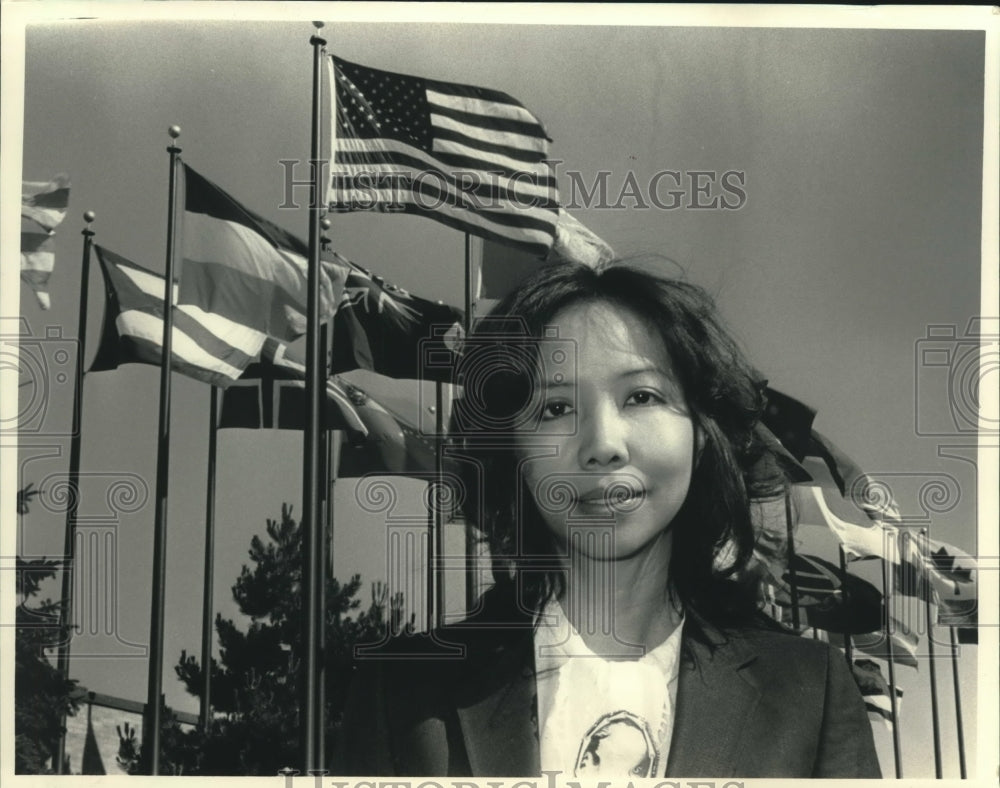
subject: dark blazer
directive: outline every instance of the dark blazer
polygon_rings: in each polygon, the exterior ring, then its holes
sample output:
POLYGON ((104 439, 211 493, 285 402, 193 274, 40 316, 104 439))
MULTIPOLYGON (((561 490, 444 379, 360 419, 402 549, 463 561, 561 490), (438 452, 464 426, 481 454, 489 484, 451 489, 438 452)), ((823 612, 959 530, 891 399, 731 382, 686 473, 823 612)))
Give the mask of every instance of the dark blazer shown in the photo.
MULTIPOLYGON (((357 673, 343 721, 333 768, 334 774, 384 776, 540 776, 532 632, 528 618, 501 614, 488 602, 482 615, 430 635, 403 637, 359 657, 357 673)), ((876 778, 881 776, 864 703, 842 655, 829 645, 766 629, 724 631, 694 624, 689 614, 684 632, 673 736, 666 767, 666 777, 876 778)))

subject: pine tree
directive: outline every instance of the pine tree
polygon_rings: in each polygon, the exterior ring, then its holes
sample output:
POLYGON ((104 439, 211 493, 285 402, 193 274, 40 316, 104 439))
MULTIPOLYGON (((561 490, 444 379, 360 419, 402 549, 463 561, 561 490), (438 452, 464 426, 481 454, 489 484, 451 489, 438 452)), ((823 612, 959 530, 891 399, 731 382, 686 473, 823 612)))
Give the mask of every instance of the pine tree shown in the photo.
MULTIPOLYGON (((214 775, 275 775, 280 769, 299 764, 298 678, 301 661, 301 532, 289 505, 282 505, 281 520, 267 520, 266 540, 254 535, 249 553, 253 567, 245 565, 232 590, 241 612, 252 620, 245 632, 220 614, 214 621, 220 644, 220 661, 212 660, 212 706, 215 714, 210 731, 178 735, 177 729, 164 739, 164 757, 175 773, 214 775)), ((326 688, 327 752, 332 752, 344 707, 354 644, 380 641, 388 632, 412 631, 412 622, 402 625, 402 595, 390 599, 384 585, 374 584, 370 605, 364 610, 357 596, 362 582, 357 574, 345 584, 329 577, 326 588, 327 633, 326 646, 326 688)), ((175 670, 189 693, 197 697, 201 694, 202 667, 195 657, 183 652, 175 670)))
MULTIPOLYGON (((47 599, 35 603, 42 582, 55 576, 59 566, 58 562, 45 559, 24 560, 19 554, 16 560, 17 591, 20 602, 16 612, 15 651, 15 772, 19 774, 45 774, 53 772, 53 761, 63 729, 63 716, 77 711, 72 695, 77 682, 63 677, 47 658, 46 651, 58 646, 64 635, 60 622, 61 602, 47 599)), ((28 485, 17 493, 17 513, 22 516, 28 513, 29 503, 39 492, 28 485)))

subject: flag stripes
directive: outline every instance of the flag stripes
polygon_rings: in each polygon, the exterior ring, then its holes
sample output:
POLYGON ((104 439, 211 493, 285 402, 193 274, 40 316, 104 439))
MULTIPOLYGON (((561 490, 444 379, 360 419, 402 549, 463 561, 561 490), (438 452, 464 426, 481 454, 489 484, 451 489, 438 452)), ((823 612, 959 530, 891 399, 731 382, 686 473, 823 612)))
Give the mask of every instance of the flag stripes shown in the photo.
POLYGON ((61 173, 48 182, 22 181, 21 211, 22 221, 21 246, 21 279, 31 287, 41 308, 46 311, 52 306, 47 284, 54 269, 54 230, 65 218, 68 206, 70 184, 68 176, 61 173), (36 226, 43 231, 38 233, 36 226))
POLYGON ((50 308, 51 302, 47 287, 51 275, 54 269, 54 233, 29 231, 21 231, 21 264, 20 279, 31 286, 40 307, 46 310, 50 308))
POLYGON ((70 183, 68 175, 61 173, 48 182, 22 182, 22 195, 21 216, 36 222, 45 232, 51 232, 64 220, 68 206, 70 183))
MULTIPOLYGON (((95 244, 95 249, 104 277, 107 300, 101 344, 89 371, 112 370, 125 363, 143 363, 158 365, 162 364, 163 306, 163 277, 95 244)), ((257 356, 266 337, 261 333, 190 306, 181 306, 174 309, 171 365, 178 372, 213 385, 226 386, 241 375, 246 366, 257 356)), ((179 289, 174 285, 174 298, 179 289)))
MULTIPOLYGON (((185 164, 185 207, 183 235, 184 260, 178 302, 197 305, 207 313, 216 314, 265 334, 291 340, 305 333, 308 267, 308 247, 303 241, 243 206, 231 196, 185 164)), ((320 320, 332 317, 336 302, 334 286, 326 272, 320 271, 320 320)))
POLYGON ((457 229, 544 255, 552 245, 557 221, 558 195, 556 181, 547 160, 548 139, 539 122, 525 107, 507 94, 473 86, 452 84, 368 68, 333 57, 332 92, 335 106, 333 168, 327 200, 332 211, 379 210, 422 215, 457 229))

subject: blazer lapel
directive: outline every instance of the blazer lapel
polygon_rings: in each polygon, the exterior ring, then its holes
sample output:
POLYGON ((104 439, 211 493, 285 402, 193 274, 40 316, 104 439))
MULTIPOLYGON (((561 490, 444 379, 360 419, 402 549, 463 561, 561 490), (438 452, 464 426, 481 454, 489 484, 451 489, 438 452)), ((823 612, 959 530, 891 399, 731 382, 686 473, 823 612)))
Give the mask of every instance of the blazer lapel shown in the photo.
POLYGON ((476 692, 456 691, 456 706, 472 774, 478 776, 532 776, 540 774, 540 765, 537 728, 535 676, 530 637, 524 642, 502 649, 490 664, 486 661, 473 672, 469 679, 476 684, 476 692), (483 692, 483 681, 489 682, 489 687, 483 692))
POLYGON ((737 638, 726 640, 718 631, 708 630, 707 635, 714 648, 692 637, 685 637, 678 682, 673 733, 666 771, 666 777, 729 776, 733 774, 739 754, 739 747, 748 719, 760 701, 761 691, 748 670, 743 669, 755 660, 755 653, 745 641, 737 638))

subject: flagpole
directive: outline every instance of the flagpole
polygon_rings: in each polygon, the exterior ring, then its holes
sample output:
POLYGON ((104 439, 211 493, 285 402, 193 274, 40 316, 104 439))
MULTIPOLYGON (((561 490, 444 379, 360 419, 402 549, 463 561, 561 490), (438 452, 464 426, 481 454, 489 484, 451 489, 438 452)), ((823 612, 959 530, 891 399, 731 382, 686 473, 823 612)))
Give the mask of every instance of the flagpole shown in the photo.
POLYGON ((798 633, 800 625, 797 578, 794 563, 795 552, 793 518, 790 492, 786 490, 785 497, 786 530, 787 542, 787 556, 789 575, 789 582, 791 594, 791 607, 793 628, 798 633))
POLYGON ((444 553, 444 537, 443 533, 444 517, 443 507, 444 487, 443 477, 444 471, 443 438, 444 428, 444 383, 436 381, 435 440, 435 473, 438 486, 434 504, 434 536, 433 553, 437 560, 431 565, 433 570, 435 627, 440 628, 444 625, 445 608, 444 585, 444 570, 439 564, 444 553))
MULTIPOLYGON (((477 601, 478 596, 476 563, 475 558, 478 547, 477 541, 471 530, 471 523, 465 522, 465 602, 466 614, 471 613, 477 601)), ((466 340, 470 336, 473 324, 473 313, 475 305, 473 293, 473 274, 472 269, 473 247, 473 239, 470 233, 465 232, 464 267, 464 289, 465 301, 464 336, 466 340)))
MULTIPOLYGON (((319 308, 320 304, 319 265, 321 204, 320 198, 321 80, 322 49, 327 41, 315 34, 309 39, 313 49, 311 140, 311 178, 309 216, 309 261, 307 291, 306 401, 307 415, 303 446, 302 583, 303 599, 303 680, 301 684, 300 734, 303 764, 305 773, 314 773, 323 767, 320 758, 324 705, 320 696, 320 634, 318 625, 323 551, 321 543, 320 508, 320 375, 321 369, 319 308)), ((314 28, 321 30, 323 23, 314 21, 314 28)))
MULTIPOLYGON (((846 613, 849 609, 849 589, 846 581, 847 573, 847 566, 846 555, 842 544, 838 544, 839 560, 841 572, 844 580, 842 588, 843 604, 846 613)), ((849 631, 849 627, 845 626, 844 638, 845 652, 845 657, 849 668, 853 668, 853 659, 851 635, 849 631)), ((845 624, 848 622, 845 617, 845 624)))
POLYGON ((924 570, 922 580, 925 585, 924 603, 926 619, 931 703, 932 713, 932 728, 936 779, 941 779, 943 774, 939 715, 937 695, 937 688, 935 658, 933 639, 933 627, 931 605, 931 594, 930 581, 926 555, 924 549, 928 538, 926 529, 920 529, 920 543, 921 565, 924 570))
POLYGON ((967 774, 964 745, 964 736, 958 664, 958 647, 955 626, 948 627, 950 632, 952 666, 956 721, 960 774, 960 779, 966 779, 967 774))
MULTIPOLYGON (((61 678, 65 681, 69 679, 71 632, 73 625, 73 572, 75 568, 75 553, 77 518, 79 503, 79 481, 82 444, 83 371, 87 322, 87 311, 89 292, 89 272, 93 233, 91 226, 96 217, 94 212, 86 211, 83 216, 86 225, 81 233, 84 237, 82 257, 80 296, 78 315, 78 343, 74 382, 74 393, 68 477, 69 491, 65 524, 61 600, 60 643, 57 653, 57 667, 61 678)), ((66 735, 64 731, 59 738, 55 755, 54 770, 56 774, 64 774, 66 735)), ((65 729, 65 713, 60 725, 65 729)))
POLYGON ((892 734, 895 772, 895 776, 898 780, 903 777, 902 768, 901 743, 900 738, 894 662, 894 650, 892 640, 891 605, 891 592, 888 580, 888 557, 882 560, 883 605, 885 616, 885 629, 887 640, 887 664, 889 679, 889 692, 892 721, 892 734))
MULTIPOLYGON (((177 164, 181 150, 173 141, 167 149, 170 155, 166 264, 164 283, 162 349, 161 361, 155 518, 153 544, 152 593, 150 620, 150 655, 148 667, 148 690, 143 726, 143 740, 142 753, 146 772, 154 777, 159 774, 161 728, 162 667, 164 632, 167 509, 169 458, 169 445, 173 304, 173 290, 176 252, 175 237, 177 164)), ((180 127, 175 125, 168 129, 169 135, 175 142, 181 132, 180 127)))
POLYGON ((200 700, 200 724, 203 731, 208 732, 211 719, 211 665, 213 638, 213 591, 214 569, 216 472, 219 396, 217 386, 210 386, 208 465, 208 474, 206 504, 202 626, 201 656, 202 672, 202 688, 200 700))

